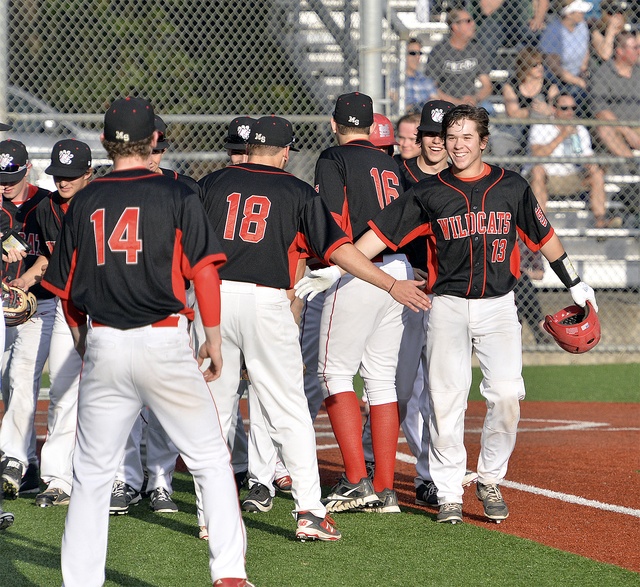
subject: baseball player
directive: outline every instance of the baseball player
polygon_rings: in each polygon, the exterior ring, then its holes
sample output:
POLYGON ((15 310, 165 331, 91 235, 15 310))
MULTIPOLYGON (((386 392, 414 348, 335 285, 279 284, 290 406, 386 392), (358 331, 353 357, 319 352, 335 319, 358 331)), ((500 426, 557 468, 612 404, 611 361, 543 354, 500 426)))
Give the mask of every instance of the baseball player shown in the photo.
MULTIPOLYGON (((3 494, 2 487, 0 487, 0 530, 4 530, 13 524, 14 520, 13 514, 9 512, 5 512, 2 508, 3 500, 3 494)), ((0 318, 2 322, 0 325, 0 348, 4 349, 5 334, 4 313, 0 318)), ((0 131, 6 131, 11 129, 11 126, 0 122, 0 131)), ((9 260, 6 255, 3 251, 2 256, 3 263, 9 260)), ((2 193, 4 189, 0 183, 0 193, 2 193)), ((1 265, 0 268, 0 278, 2 277, 1 272, 1 265)), ((11 249, 15 254, 16 249, 11 249)))
POLYGON ((369 257, 388 246, 393 248, 421 234, 429 236, 428 287, 434 294, 427 329, 427 364, 431 414, 429 424, 431 439, 430 470, 440 505, 437 522, 462 522, 462 482, 465 474, 464 417, 471 380, 471 356, 474 349, 479 360, 483 376, 480 388, 487 405, 477 469, 478 477, 476 495, 483 503, 485 517, 498 522, 510 515, 499 486, 506 474, 509 458, 514 448, 519 417, 519 402, 526 394, 522 377, 521 328, 518 321, 513 292, 519 273, 517 235, 533 250, 540 250, 578 305, 584 306, 589 300, 597 311, 593 289, 580 280, 527 182, 517 173, 486 164, 481 159, 489 138, 489 118, 486 109, 461 104, 446 114, 443 121, 445 147, 453 165, 413 186, 401 199, 384 209, 370 224, 372 229, 359 240, 358 246, 369 257))
POLYGON ((221 271, 222 313, 221 324, 225 370, 212 387, 218 407, 224 435, 228 435, 232 416, 237 408, 237 384, 243 355, 248 374, 272 439, 292 479, 292 493, 296 506, 297 538, 333 541, 341 537, 321 500, 314 431, 303 389, 303 369, 296 325, 286 291, 292 288, 299 258, 311 255, 350 266, 354 273, 374 284, 414 307, 424 307, 426 298, 413 281, 395 282, 394 278, 362 259, 336 224, 323 202, 307 184, 284 171, 294 140, 291 124, 282 117, 262 117, 254 123, 249 141, 249 163, 228 167, 201 180, 205 209, 222 243, 228 259, 221 271))
MULTIPOLYGON (((404 327, 398 360, 396 385, 401 426, 411 452, 416 458, 417 475, 415 479, 416 505, 437 505, 437 490, 429 472, 429 428, 423 424, 429 420, 429 405, 426 393, 426 369, 424 365, 425 339, 428 311, 417 313, 404 310, 403 315, 404 327)), ((420 153, 416 158, 402 160, 400 166, 405 190, 425 178, 436 174, 448 166, 447 155, 441 135, 443 115, 454 107, 451 103, 440 100, 431 100, 424 105, 417 131, 416 143, 420 146, 420 153)), ((401 250, 406 253, 416 274, 426 278, 426 274, 422 270, 426 265, 426 255, 427 245, 425 237, 418 237, 401 250)), ((367 419, 363 436, 366 463, 374 460, 370 444, 370 427, 367 419)), ((371 141, 378 146, 382 146, 381 141, 372 133, 371 141)))
MULTIPOLYGON (((25 472, 30 464, 32 470, 37 468, 36 444, 34 422, 41 376, 48 354, 55 315, 56 301, 51 293, 36 285, 31 289, 38 302, 37 313, 24 324, 6 329, 2 392, 6 410, 0 432, 0 449, 4 454, 1 462, 4 496, 8 499, 15 499, 21 489, 25 472)), ((35 263, 42 247, 35 211, 38 203, 51 193, 28 183, 31 165, 26 147, 21 142, 8 139, 0 143, 0 183, 3 187, 3 205, 0 229, 5 236, 11 233, 17 234, 28 244, 27 257, 14 262, 4 263, 3 272, 4 279, 10 282, 19 277, 35 263)), ((30 490, 39 492, 39 479, 36 471, 37 483, 30 490)))
MULTIPOLYGON (((72 462, 76 430, 78 386, 82 360, 75 348, 70 330, 63 313, 61 303, 57 300, 48 360, 50 384, 47 426, 47 437, 41 451, 41 475, 48 488, 36 496, 36 505, 43 507, 68 505, 72 484, 72 462)), ((63 217, 73 197, 92 180, 92 157, 90 147, 81 141, 66 139, 55 144, 51 154, 51 163, 44 172, 53 176, 57 191, 40 201, 35 211, 41 245, 41 253, 31 267, 11 283, 27 290, 40 282, 59 233, 63 217)))
MULTIPOLYGON (((144 494, 149 494, 151 509, 157 513, 177 513, 178 507, 172 499, 172 480, 177 458, 179 454, 177 449, 163 429, 154 413, 145 407, 142 411, 128 438, 124 454, 113 485, 110 507, 110 513, 116 515, 128 514, 130 506, 139 504, 144 494), (141 452, 142 443, 146 446, 144 464, 141 452)), ((190 177, 160 166, 163 157, 170 145, 167 136, 167 125, 157 113, 154 118, 155 129, 158 133, 158 140, 149 158, 149 168, 152 172, 164 175, 181 182, 197 193, 199 189, 197 182, 190 177)), ((189 294, 187 303, 192 304, 189 294)))
POLYGON ((102 142, 114 165, 113 172, 92 182, 71 204, 63 221, 62 228, 42 284, 61 298, 79 351, 84 355, 78 405, 77 441, 74 456, 74 480, 61 549, 63 582, 68 587, 104 584, 109 517, 110 490, 128 435, 144 404, 153 411, 179 450, 200 488, 209 535, 210 569, 214 585, 247 585, 245 567, 245 538, 227 446, 220 433, 216 410, 205 381, 219 377, 222 364, 220 349, 218 267, 225 258, 206 220, 197 194, 183 184, 148 170, 148 159, 157 141, 152 104, 141 98, 116 99, 105 114, 102 142), (187 325, 194 313, 187 307, 184 279, 193 280, 207 336, 196 360, 190 347, 187 325), (211 365, 202 375, 197 364, 211 358, 211 365))
MULTIPOLYGON (((395 382, 398 352, 402 334, 402 306, 364 282, 349 275, 328 290, 324 302, 320 332, 318 373, 325 397, 325 404, 344 462, 345 474, 328 495, 326 502, 329 511, 342 511, 380 504, 376 511, 383 513, 400 512, 393 484, 399 421, 395 382), (354 390, 353 379, 358 370, 364 381, 364 390, 369 401, 373 451, 376 465, 373 483, 367 476, 361 437, 362 425, 360 406, 354 390)), ((401 196, 403 190, 397 163, 368 140, 373 118, 372 99, 358 92, 341 95, 337 100, 330 124, 339 145, 324 150, 317 161, 315 179, 316 189, 342 228, 355 240, 366 230, 368 221, 393 200, 401 196)), ((378 267, 390 277, 401 280, 414 277, 405 254, 387 254, 374 259, 378 267)))

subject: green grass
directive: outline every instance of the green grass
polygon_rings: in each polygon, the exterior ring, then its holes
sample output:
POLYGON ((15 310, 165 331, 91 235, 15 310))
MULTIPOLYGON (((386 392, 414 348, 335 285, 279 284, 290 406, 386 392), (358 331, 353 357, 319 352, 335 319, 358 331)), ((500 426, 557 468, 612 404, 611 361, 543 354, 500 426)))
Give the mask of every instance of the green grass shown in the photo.
MULTIPOLYGON (((416 585, 449 587, 478 584, 511 587, 520 586, 553 587, 573 585, 600 587, 638 586, 639 577, 635 573, 469 524, 453 526, 435 524, 434 516, 419 510, 409 510, 401 515, 384 516, 362 513, 336 515, 345 538, 337 543, 296 543, 293 538, 295 524, 290 512, 294 503, 289 499, 277 497, 273 510, 266 514, 244 514, 248 538, 247 568, 250 579, 259 587, 371 587, 416 585)), ((180 512, 174 515, 160 515, 150 512, 146 501, 131 510, 130 515, 111 518, 106 585, 110 587, 193 587, 209 585, 206 544, 198 540, 191 477, 177 473, 174 485, 180 512)), ((65 512, 64 508, 38 509, 31 498, 20 498, 6 504, 16 516, 16 524, 0 536, 0 585, 8 587, 60 586, 59 547, 65 512)))
MULTIPOLYGON (((338 543, 296 543, 293 539, 295 524, 291 513, 293 502, 279 497, 270 513, 244 515, 248 538, 247 571, 257 587, 380 587, 413 585, 451 587, 470 585, 555 587, 571 586, 590 587, 637 587, 640 583, 638 574, 474 525, 437 525, 432 515, 420 510, 405 510, 402 515, 340 514, 336 516, 344 538, 338 543)), ((193 587, 209 585, 206 544, 198 540, 191 477, 179 473, 174 480, 175 497, 181 511, 174 515, 153 515, 145 501, 128 515, 111 519, 106 586, 111 587, 193 587)), ((17 515, 15 526, 0 534, 0 587, 44 587, 60 585, 59 548, 66 508, 38 509, 33 504, 33 496, 5 503, 5 508, 17 515)), ((640 365, 625 365, 526 367, 524 371, 528 401, 583 401, 638 402, 640 365)), ((480 399, 477 387, 481 376, 476 368, 471 399, 480 399)))
MULTIPOLYGON (((605 365, 536 366, 527 366, 522 369, 526 388, 526 401, 577 401, 600 402, 640 402, 640 364, 607 364, 605 365)), ((481 378, 480 368, 474 368, 472 390, 469 399, 476 400, 483 399, 478 391, 481 378)))

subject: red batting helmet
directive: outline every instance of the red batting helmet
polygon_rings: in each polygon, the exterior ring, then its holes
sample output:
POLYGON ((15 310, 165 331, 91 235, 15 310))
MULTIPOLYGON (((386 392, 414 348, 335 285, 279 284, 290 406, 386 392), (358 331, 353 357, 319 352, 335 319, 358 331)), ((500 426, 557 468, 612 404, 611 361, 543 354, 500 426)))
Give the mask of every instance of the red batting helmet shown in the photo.
POLYGON ((544 328, 555 340, 559 346, 568 352, 578 354, 586 352, 596 346, 601 337, 601 330, 598 315, 589 301, 584 308, 574 305, 564 308, 553 316, 547 315, 544 322, 544 328))
POLYGON ((374 113, 374 121, 370 128, 370 132, 369 139, 372 144, 378 147, 392 147, 398 144, 395 140, 393 126, 390 120, 385 116, 378 113, 374 113))

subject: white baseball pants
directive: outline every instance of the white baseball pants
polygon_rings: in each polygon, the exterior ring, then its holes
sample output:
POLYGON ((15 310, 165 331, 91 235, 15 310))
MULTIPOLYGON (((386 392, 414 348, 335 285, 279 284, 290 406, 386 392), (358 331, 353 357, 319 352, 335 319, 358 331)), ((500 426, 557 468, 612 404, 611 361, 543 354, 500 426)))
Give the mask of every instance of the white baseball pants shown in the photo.
POLYGON ((430 470, 438 491, 438 503, 462 503, 463 488, 462 481, 465 474, 467 457, 464 442, 464 419, 471 382, 471 360, 474 349, 484 376, 479 389, 486 401, 487 411, 481 437, 481 447, 477 470, 479 483, 500 483, 505 477, 509 459, 515 446, 520 411, 519 402, 525 394, 522 376, 521 326, 518 321, 513 292, 496 298, 468 299, 451 296, 434 296, 427 329, 427 354, 430 398, 432 413, 429 423, 431 437, 430 470))
POLYGON ((65 493, 70 494, 72 489, 72 463, 76 433, 78 389, 82 360, 75 348, 72 335, 64 316, 61 302, 57 300, 55 318, 51 340, 49 356, 49 372, 50 384, 47 426, 47 437, 41 451, 41 478, 49 487, 62 489, 65 493))
POLYGON ((177 327, 142 327, 124 331, 108 327, 94 327, 89 330, 79 393, 77 442, 74 457, 73 491, 66 520, 61 553, 63 579, 65 587, 98 587, 104 584, 109 518, 109 507, 112 484, 130 431, 143 406, 148 405, 175 444, 201 490, 205 521, 209 532, 210 568, 212 581, 226 577, 246 577, 244 559, 246 541, 228 449, 221 433, 215 405, 195 360, 190 344, 186 318, 181 316, 177 327))

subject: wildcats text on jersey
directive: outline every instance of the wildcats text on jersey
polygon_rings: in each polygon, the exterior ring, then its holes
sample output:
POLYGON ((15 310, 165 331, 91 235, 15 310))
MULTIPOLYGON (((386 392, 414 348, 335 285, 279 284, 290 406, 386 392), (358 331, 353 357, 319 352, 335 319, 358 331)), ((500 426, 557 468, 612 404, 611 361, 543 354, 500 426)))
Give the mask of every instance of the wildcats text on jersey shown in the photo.
POLYGON ((438 218, 437 221, 442 231, 444 240, 458 239, 465 238, 477 234, 487 234, 491 235, 502 234, 509 234, 511 227, 512 216, 511 212, 497 212, 493 211, 489 212, 480 211, 480 212, 470 212, 463 215, 459 215, 443 218, 438 218))

